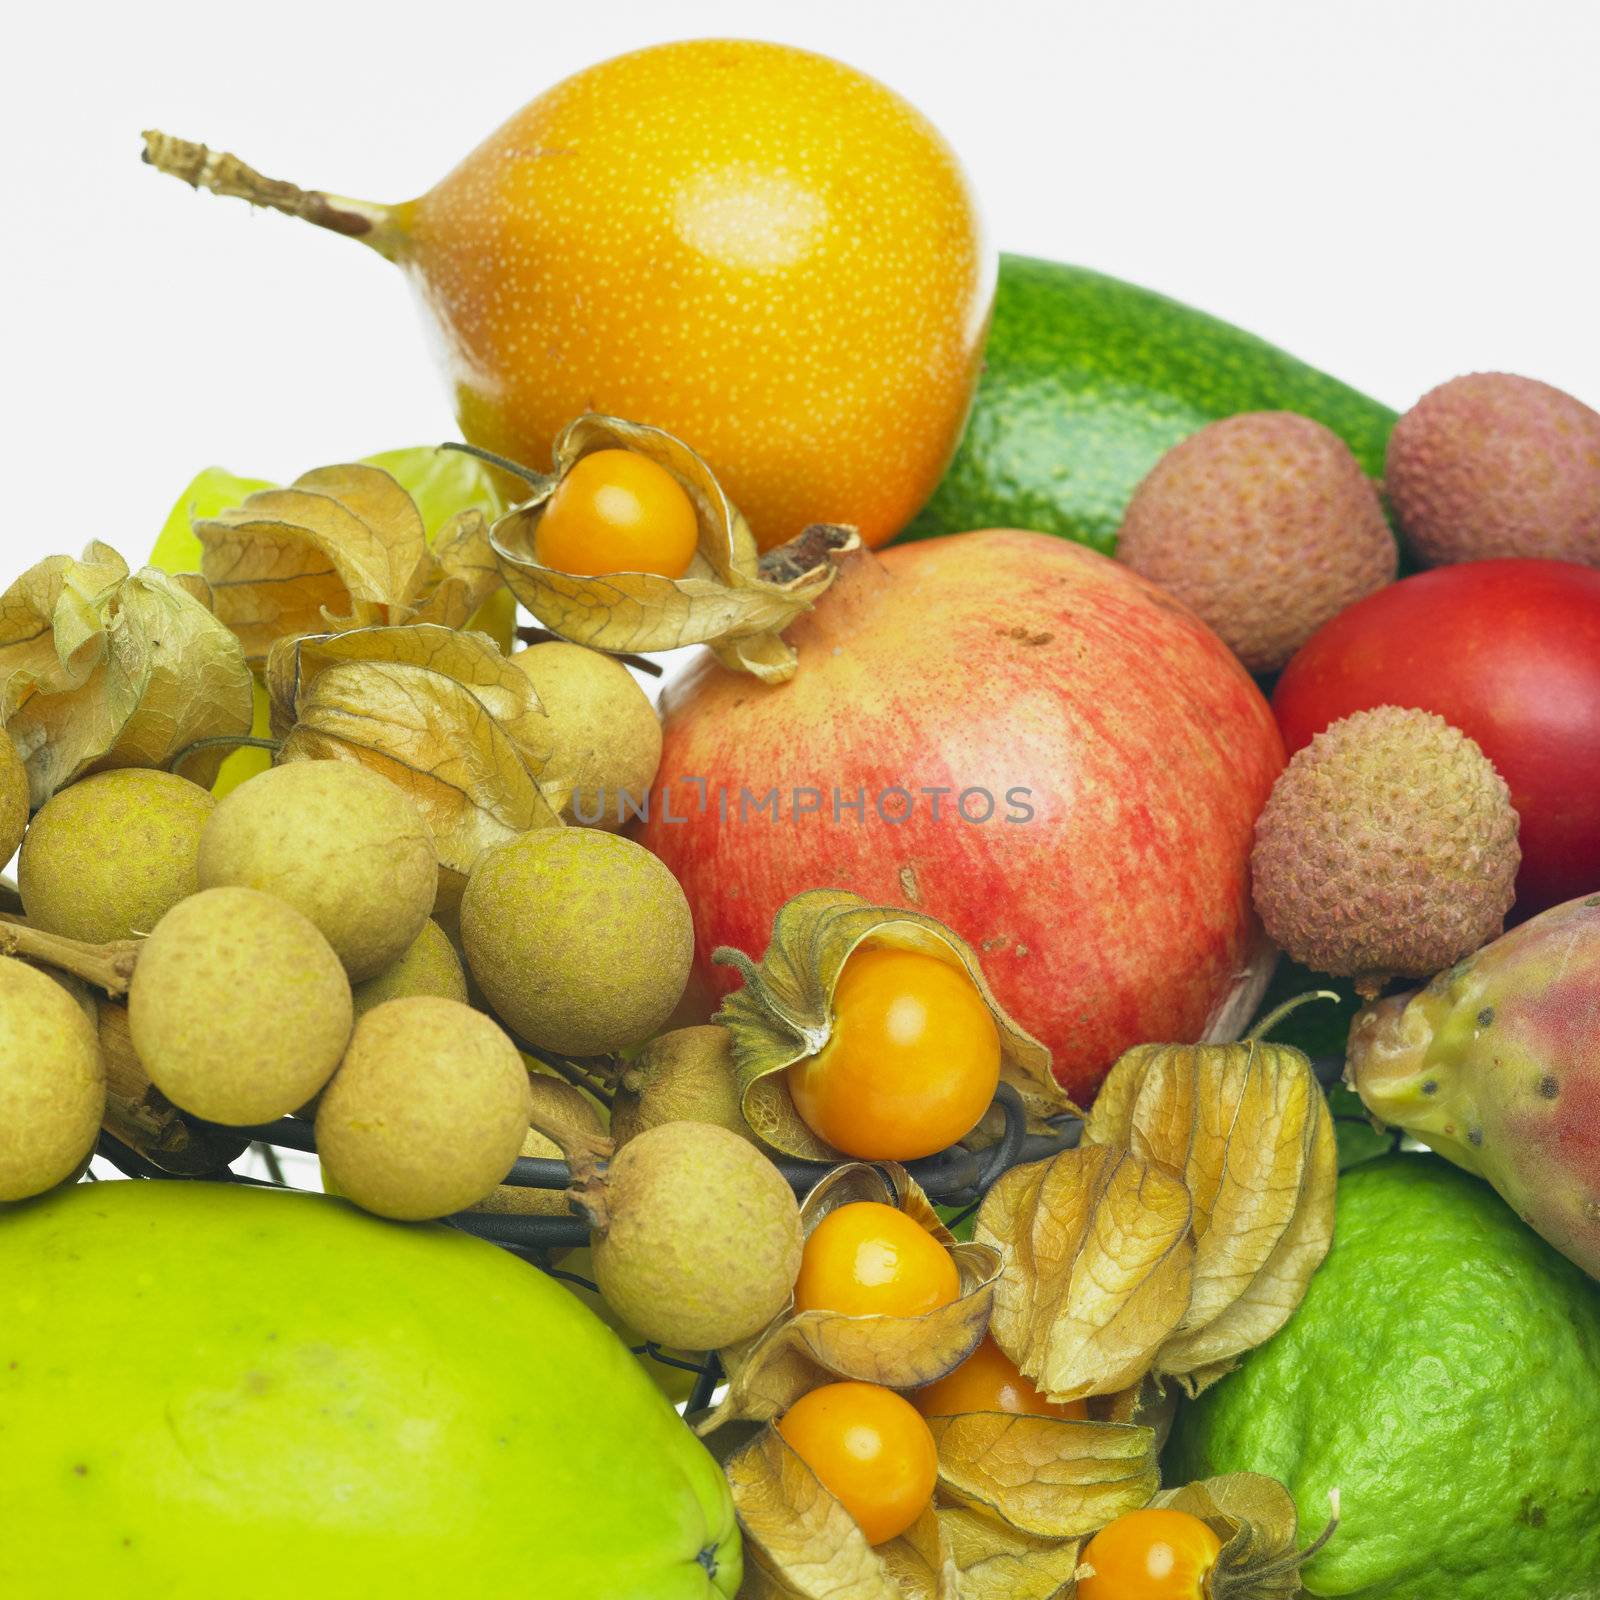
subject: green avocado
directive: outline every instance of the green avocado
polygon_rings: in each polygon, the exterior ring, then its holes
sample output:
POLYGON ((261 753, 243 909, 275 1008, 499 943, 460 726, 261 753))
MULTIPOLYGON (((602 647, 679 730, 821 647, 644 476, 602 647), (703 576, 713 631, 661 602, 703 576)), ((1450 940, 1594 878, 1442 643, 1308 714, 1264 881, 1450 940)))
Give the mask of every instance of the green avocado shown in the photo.
POLYGON ((331 1198, 241 1185, 121 1181, 80 1185, 0 1211, 0 1591, 9 1600, 113 1594, 124 1600, 212 1600, 219 1594, 291 1593, 303 1600, 349 1600, 356 1596, 584 1597, 588 1600, 709 1600, 738 1590, 741 1550, 722 1472, 618 1340, 559 1283, 501 1250, 445 1226, 383 1223, 331 1198))
POLYGON ((984 369, 965 436, 940 486, 902 538, 913 539, 999 526, 1058 534, 1110 554, 1131 492, 1168 449, 1212 420, 1252 410, 1292 410, 1316 419, 1343 437, 1367 473, 1379 478, 1394 412, 1251 334, 1149 290, 1086 269, 1033 258, 1002 256, 984 369))
POLYGON ((1261 1472, 1285 1482, 1297 1501, 1303 1543, 1329 1519, 1329 1492, 1338 1489, 1342 1519, 1331 1541, 1300 1573, 1306 1595, 1363 1600, 1592 1600, 1600 1595, 1600 1286, 1535 1235, 1487 1185, 1430 1155, 1397 1155, 1364 1162, 1340 1174, 1333 1248, 1289 1322, 1232 1373, 1179 1411, 1162 1474, 1169 1485, 1240 1471, 1261 1472))

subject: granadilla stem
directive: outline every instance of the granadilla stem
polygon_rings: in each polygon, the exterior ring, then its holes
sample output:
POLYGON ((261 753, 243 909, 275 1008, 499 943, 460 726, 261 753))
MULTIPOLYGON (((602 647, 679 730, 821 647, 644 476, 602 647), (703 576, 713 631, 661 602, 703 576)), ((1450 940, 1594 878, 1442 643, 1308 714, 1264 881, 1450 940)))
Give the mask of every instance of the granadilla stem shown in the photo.
POLYGON ((204 189, 221 196, 241 198, 252 204, 284 213, 363 242, 387 258, 396 260, 403 237, 396 225, 394 208, 302 188, 289 182, 268 178, 230 153, 213 150, 203 144, 178 139, 156 130, 144 131, 143 162, 198 189, 204 189))

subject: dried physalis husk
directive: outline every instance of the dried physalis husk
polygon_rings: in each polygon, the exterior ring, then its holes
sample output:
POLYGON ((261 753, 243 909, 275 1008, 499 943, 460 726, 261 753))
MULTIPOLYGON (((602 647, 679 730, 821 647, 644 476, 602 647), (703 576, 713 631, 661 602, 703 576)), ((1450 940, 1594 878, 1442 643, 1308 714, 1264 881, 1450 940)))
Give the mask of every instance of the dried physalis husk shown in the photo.
POLYGON ((1125 1054, 1111 1071, 1086 1121, 1085 1138, 1100 1145, 1127 1150, 1185 1183, 1194 1200, 1195 1263, 1190 1305, 1183 1321, 1155 1357, 1154 1373, 1178 1377, 1192 1395, 1224 1374, 1239 1355, 1263 1342, 1288 1320, 1332 1242, 1338 1147, 1326 1101, 1307 1058, 1295 1048, 1253 1040, 1232 1045, 1139 1046, 1125 1054))
POLYGON ((1015 1532, 1041 1539, 1061 1539, 1089 1534, 1124 1512, 1145 1505, 1159 1487, 1158 1444, 1152 1428, 1134 1424, 995 1412, 976 1412, 929 1419, 938 1451, 940 1498, 986 1514, 1015 1532))
POLYGON ((1072 1593, 1072 1580, 1078 1565, 1082 1539, 1042 1539, 1010 1528, 979 1511, 959 1506, 941 1507, 936 1514, 957 1574, 958 1600, 1066 1600, 1072 1593))
POLYGON ((283 739, 279 760, 336 758, 368 765, 406 790, 431 825, 443 874, 465 875, 481 851, 535 828, 561 825, 554 805, 541 788, 551 755, 547 721, 529 679, 503 656, 488 637, 428 623, 284 639, 271 652, 265 674, 275 732, 283 739))
POLYGON ((1030 1111, 1055 1112, 1073 1109, 1051 1074, 1049 1049, 1017 1026, 994 998, 973 949, 943 923, 913 910, 875 906, 849 891, 816 888, 791 898, 777 913, 769 946, 759 966, 738 950, 716 950, 713 961, 738 968, 745 983, 725 999, 716 1019, 730 1030, 746 1120, 762 1141, 789 1156, 839 1161, 845 1157, 818 1137, 799 1117, 783 1075, 790 1065, 816 1054, 828 1042, 833 1026, 832 995, 847 959, 862 944, 925 952, 966 970, 996 1022, 1001 1044, 1001 1079, 1017 1087, 1030 1111))
POLYGON ((735 1419, 766 1420, 779 1415, 811 1388, 840 1379, 853 1379, 898 1389, 916 1388, 942 1377, 968 1358, 987 1332, 999 1262, 998 1253, 985 1245, 956 1243, 917 1184, 895 1163, 857 1164, 837 1168, 814 1187, 801 1207, 801 1227, 807 1238, 829 1212, 865 1200, 898 1207, 948 1251, 957 1269, 962 1291, 958 1299, 919 1316, 849 1315, 825 1310, 787 1311, 758 1335, 721 1353, 729 1382, 725 1398, 700 1427, 703 1433, 735 1419))
POLYGON ((1330 1521, 1306 1549, 1295 1549, 1299 1534, 1296 1504, 1286 1487, 1275 1479, 1252 1473, 1236 1473, 1164 1491, 1153 1498, 1151 1505, 1184 1511, 1207 1522, 1224 1547, 1203 1585, 1202 1600, 1294 1600, 1303 1593, 1300 1570, 1335 1535, 1339 1515, 1337 1490, 1330 1495, 1330 1521))
MULTIPOLYGON (((61 786, 89 772, 124 766, 163 767, 197 741, 248 734, 252 712, 251 676, 238 642, 208 608, 210 596, 202 580, 175 580, 150 568, 131 575, 121 557, 106 545, 93 542, 79 559, 51 556, 27 571, 0 597, 0 718, 26 764, 32 806, 40 806, 61 786)), ((227 750, 207 748, 185 761, 183 775, 205 785, 211 782, 227 750)))
POLYGON ((742 1533, 746 1572, 740 1597, 798 1597, 802 1600, 958 1600, 955 1565, 945 1547, 943 1529, 931 1506, 906 1533, 877 1547, 870 1545, 852 1517, 773 1427, 768 1426, 726 1460, 725 1469, 742 1533))
POLYGON ((794 675, 796 656, 780 635, 833 581, 836 557, 860 544, 853 530, 818 527, 763 560, 746 522, 728 500, 712 471, 693 450, 663 430, 591 413, 578 418, 561 431, 553 446, 554 472, 541 475, 517 468, 532 486, 533 494, 493 525, 492 544, 507 585, 544 627, 578 644, 613 653, 652 652, 698 643, 708 644, 726 668, 750 673, 765 682, 780 683, 794 675), (666 469, 686 492, 698 518, 698 548, 685 575, 675 579, 648 572, 621 572, 596 577, 567 574, 544 566, 535 557, 535 533, 546 504, 565 474, 585 455, 601 449, 622 449, 642 455, 666 469))
POLYGON ((1063 1402, 1127 1389, 1146 1375, 1157 1352, 1182 1322, 1188 1307, 1194 1263, 1190 1196, 1182 1181, 1127 1152, 1091 1145, 1007 1171, 993 1184, 978 1213, 974 1237, 1001 1250, 1002 1267, 990 1330, 999 1346, 1052 1401, 1063 1402))
POLYGON ((217 616, 238 636, 252 665, 262 662, 280 638, 373 626, 428 622, 459 629, 502 582, 490 544, 489 522, 478 508, 463 510, 441 529, 430 549, 422 516, 412 498, 388 472, 365 463, 315 468, 287 487, 261 490, 227 511, 193 525, 202 546, 202 572, 215 591, 217 616))

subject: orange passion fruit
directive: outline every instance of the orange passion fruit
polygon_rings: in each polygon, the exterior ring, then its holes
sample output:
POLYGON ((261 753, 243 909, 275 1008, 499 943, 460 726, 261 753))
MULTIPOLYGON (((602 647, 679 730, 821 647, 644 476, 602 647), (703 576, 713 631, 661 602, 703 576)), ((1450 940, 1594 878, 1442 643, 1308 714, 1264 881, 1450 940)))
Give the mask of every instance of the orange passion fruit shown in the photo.
POLYGON ((555 85, 519 111, 418 200, 382 206, 266 179, 233 157, 159 134, 147 135, 147 161, 192 183, 290 213, 364 242, 406 270, 434 322, 464 437, 504 456, 545 470, 555 433, 576 415, 597 411, 655 425, 686 441, 705 458, 766 549, 817 521, 856 524, 869 547, 887 542, 930 496, 960 436, 978 372, 995 277, 968 183, 952 151, 919 111, 879 82, 834 60, 787 46, 744 40, 700 40, 650 47, 593 66, 555 85))

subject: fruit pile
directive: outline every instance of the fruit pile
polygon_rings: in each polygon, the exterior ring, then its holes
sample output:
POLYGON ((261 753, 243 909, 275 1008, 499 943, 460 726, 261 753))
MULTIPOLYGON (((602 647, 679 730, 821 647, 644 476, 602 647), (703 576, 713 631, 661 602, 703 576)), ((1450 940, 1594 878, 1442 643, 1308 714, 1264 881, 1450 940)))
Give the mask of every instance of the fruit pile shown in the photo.
POLYGON ((1558 1600, 1600 1594, 1600 415, 1549 386, 1497 373, 1456 379, 1394 415, 1233 328, 1082 270, 986 257, 960 166, 917 112, 848 67, 776 46, 709 41, 624 55, 541 96, 417 202, 381 207, 275 181, 205 147, 147 134, 154 166, 362 240, 407 269, 439 324, 465 439, 265 480, 202 472, 137 571, 106 543, 38 560, 0 601, 0 848, 18 858, 0 922, 0 1484, 36 1537, 0 1543, 0 1593, 213 1594, 219 1562, 289 1561, 307 1592, 809 1596, 840 1600, 1291 1600, 1295 1594, 1558 1600), (327 1197, 239 1181, 243 1152, 314 1149, 327 1197), (652 704, 653 653, 704 645, 652 704))

